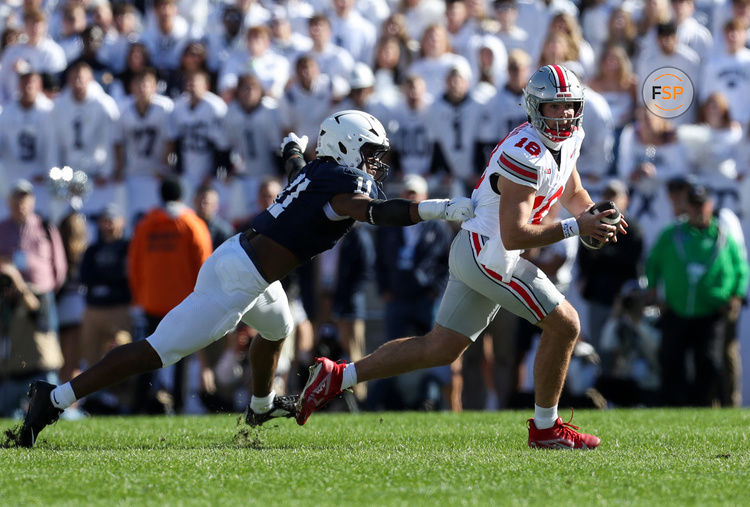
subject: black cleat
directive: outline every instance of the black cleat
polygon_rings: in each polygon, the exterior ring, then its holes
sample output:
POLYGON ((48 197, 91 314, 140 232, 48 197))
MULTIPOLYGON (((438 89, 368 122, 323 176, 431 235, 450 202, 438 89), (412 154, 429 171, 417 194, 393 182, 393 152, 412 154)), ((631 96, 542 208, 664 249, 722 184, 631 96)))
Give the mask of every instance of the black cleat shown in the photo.
POLYGON ((248 404, 244 413, 245 422, 252 427, 260 426, 270 419, 282 417, 288 418, 295 417, 296 413, 296 407, 299 397, 298 395, 289 395, 285 396, 275 396, 272 408, 264 413, 258 414, 253 411, 248 404))
POLYGON ((50 397, 50 393, 57 386, 43 381, 32 381, 28 394, 29 398, 29 405, 22 425, 19 434, 18 445, 22 447, 33 447, 40 432, 47 426, 57 421, 63 410, 56 407, 52 404, 50 397))

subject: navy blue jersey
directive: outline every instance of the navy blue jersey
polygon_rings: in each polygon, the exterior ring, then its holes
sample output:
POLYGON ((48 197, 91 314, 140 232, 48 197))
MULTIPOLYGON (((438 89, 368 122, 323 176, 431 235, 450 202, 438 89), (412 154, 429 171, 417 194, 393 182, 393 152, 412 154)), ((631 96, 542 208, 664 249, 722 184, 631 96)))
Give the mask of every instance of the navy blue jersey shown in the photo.
POLYGON ((305 166, 297 176, 279 194, 272 205, 253 219, 250 225, 257 232, 267 236, 288 249, 303 261, 333 247, 339 239, 345 235, 355 222, 352 218, 336 215, 329 202, 335 195, 360 193, 368 195, 373 199, 379 197, 379 189, 371 175, 359 169, 342 166, 330 161, 314 160, 305 166))

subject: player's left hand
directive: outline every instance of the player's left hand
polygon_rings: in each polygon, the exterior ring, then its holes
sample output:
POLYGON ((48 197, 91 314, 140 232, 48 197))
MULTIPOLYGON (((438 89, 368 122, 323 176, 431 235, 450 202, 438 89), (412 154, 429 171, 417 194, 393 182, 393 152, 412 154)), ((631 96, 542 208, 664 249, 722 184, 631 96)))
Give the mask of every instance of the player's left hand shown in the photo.
POLYGON ((280 147, 282 154, 286 145, 292 142, 296 143, 300 148, 303 153, 305 152, 308 144, 308 136, 304 135, 301 137, 297 136, 294 132, 290 132, 282 141, 280 147))
POLYGON ((445 220, 458 221, 462 222, 474 217, 474 206, 472 200, 467 197, 457 197, 452 199, 447 203, 445 211, 445 220))

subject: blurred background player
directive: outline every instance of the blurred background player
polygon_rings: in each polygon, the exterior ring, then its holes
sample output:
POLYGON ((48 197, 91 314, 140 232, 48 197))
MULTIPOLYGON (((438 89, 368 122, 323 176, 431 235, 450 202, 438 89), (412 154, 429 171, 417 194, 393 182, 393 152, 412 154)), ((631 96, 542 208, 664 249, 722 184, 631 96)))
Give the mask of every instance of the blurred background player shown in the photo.
POLYGON ((117 123, 114 144, 115 163, 114 180, 124 182, 127 195, 127 219, 126 225, 129 231, 141 215, 160 203, 159 192, 160 179, 166 175, 167 169, 165 153, 170 119, 174 106, 170 99, 157 93, 157 74, 155 69, 147 68, 136 73, 131 80, 130 96, 121 107, 121 114, 117 123))
MULTIPOLYGON (((52 205, 52 197, 48 184, 48 170, 59 163, 58 140, 52 103, 42 92, 42 76, 25 62, 18 65, 18 95, 16 99, 7 103, 0 113, 0 163, 4 177, 0 179, 0 194, 6 198, 9 194, 8 185, 20 178, 26 178, 36 185, 35 190, 39 195, 37 212, 49 218, 52 205)), ((6 210, 3 206, 2 216, 6 216, 6 210)))

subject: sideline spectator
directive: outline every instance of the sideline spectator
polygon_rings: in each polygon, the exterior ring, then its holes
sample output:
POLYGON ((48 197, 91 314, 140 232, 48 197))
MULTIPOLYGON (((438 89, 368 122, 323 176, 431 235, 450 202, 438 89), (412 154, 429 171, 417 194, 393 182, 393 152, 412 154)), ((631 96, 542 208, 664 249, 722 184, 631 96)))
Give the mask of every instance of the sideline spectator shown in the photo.
POLYGON ((660 356, 664 402, 669 405, 718 405, 720 401, 724 356, 725 327, 728 319, 738 313, 748 285, 748 265, 732 235, 721 227, 713 216, 714 204, 705 186, 692 184, 687 193, 686 220, 667 227, 662 233, 647 259, 646 272, 651 290, 663 289, 663 302, 665 310, 661 323, 662 341, 660 356), (688 351, 692 351, 693 380, 689 377, 687 363, 688 351))
POLYGON ((210 185, 201 185, 197 191, 194 200, 194 208, 197 216, 203 220, 207 227, 211 238, 213 250, 215 249, 231 236, 235 234, 234 228, 227 222, 217 214, 220 206, 219 195, 216 189, 210 185))
POLYGON ((627 186, 620 180, 610 179, 606 184, 601 195, 602 199, 613 201, 624 215, 628 217, 628 234, 619 236, 616 245, 604 245, 599 251, 583 248, 578 249, 579 280, 581 295, 588 305, 587 339, 598 351, 601 341, 602 329, 610 315, 617 296, 627 280, 636 280, 642 275, 642 264, 644 255, 643 232, 639 223, 628 214, 629 200, 627 186))
MULTIPOLYGON (((375 266, 378 291, 385 304, 385 333, 388 340, 398 337, 425 334, 432 326, 439 301, 448 279, 448 253, 453 233, 446 223, 437 221, 419 223, 412 228, 390 227, 380 227, 375 232, 375 266)), ((424 178, 415 174, 405 176, 400 196, 418 202, 428 198, 428 185, 424 178)), ((395 383, 390 378, 378 382, 382 386, 373 386, 372 391, 383 394, 384 386, 395 383)), ((434 375, 434 371, 409 374, 413 377, 423 378, 427 375, 434 375)), ((368 403, 381 404, 383 400, 372 399, 368 403)), ((423 392, 420 402, 428 398, 428 393, 423 392)), ((445 372, 438 376, 446 377, 445 372)), ((402 397, 410 397, 402 393, 402 397)))
POLYGON ((64 284, 57 293, 56 301, 59 318, 59 338, 64 360, 63 366, 59 372, 60 381, 68 381, 76 374, 80 372, 81 362, 84 352, 82 348, 81 326, 85 305, 85 288, 82 283, 81 276, 81 266, 84 253, 89 243, 86 216, 76 211, 70 213, 60 222, 59 229, 68 267, 64 284))
POLYGON ((98 236, 96 241, 87 248, 82 259, 80 276, 82 284, 86 287, 86 307, 83 317, 81 333, 83 356, 89 366, 95 364, 109 350, 114 346, 130 342, 132 333, 132 321, 129 308, 131 297, 127 276, 127 254, 129 242, 124 236, 125 222, 124 213, 115 205, 109 204, 99 215, 97 223, 98 236))
POLYGON ((16 267, 6 260, 0 260, 0 310, 3 316, 0 320, 0 404, 0 417, 22 418, 26 392, 30 383, 36 380, 51 382, 58 382, 56 370, 63 365, 63 358, 55 330, 39 327, 39 319, 43 314, 40 300, 29 287, 16 267))
MULTIPOLYGON (((128 251, 128 275, 134 302, 144 310, 148 324, 147 335, 152 334, 163 317, 190 293, 202 264, 209 256, 212 250, 210 233, 204 222, 189 208, 182 201, 183 192, 179 180, 171 177, 164 180, 161 187, 162 206, 147 213, 135 229, 128 251)), ((175 366, 171 392, 174 411, 182 409, 183 369, 186 363, 181 361, 175 366)))

